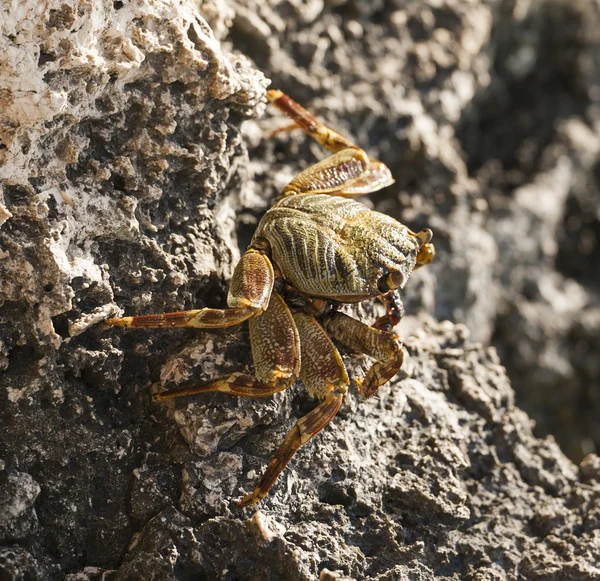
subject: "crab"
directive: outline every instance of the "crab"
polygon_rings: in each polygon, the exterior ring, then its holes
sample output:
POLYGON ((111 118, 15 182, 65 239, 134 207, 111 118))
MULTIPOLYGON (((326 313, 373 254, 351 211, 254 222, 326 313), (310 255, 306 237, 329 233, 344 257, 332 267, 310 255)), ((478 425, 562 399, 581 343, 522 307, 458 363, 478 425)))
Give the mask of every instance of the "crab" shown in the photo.
POLYGON ((431 230, 425 229, 417 233, 390 217, 372 210, 351 198, 376 191, 394 182, 390 170, 349 140, 317 120, 313 115, 281 91, 269 90, 266 98, 294 121, 283 130, 299 127, 333 155, 307 168, 290 181, 261 220, 250 244, 235 268, 229 288, 226 309, 205 309, 108 319, 108 325, 137 328, 221 328, 234 326, 248 320, 255 375, 235 372, 206 384, 155 394, 156 400, 216 391, 236 396, 258 398, 271 396, 288 388, 299 378, 309 393, 321 402, 297 422, 281 443, 252 492, 237 501, 238 506, 245 507, 263 499, 296 452, 331 422, 339 410, 349 385, 349 378, 339 352, 332 339, 375 360, 358 386, 363 397, 371 396, 400 370, 403 362, 403 343, 393 330, 404 312, 397 289, 402 289, 413 270, 429 263, 434 256, 431 230), (386 306, 386 313, 371 326, 338 310, 340 305, 358 302, 379 296, 386 306))

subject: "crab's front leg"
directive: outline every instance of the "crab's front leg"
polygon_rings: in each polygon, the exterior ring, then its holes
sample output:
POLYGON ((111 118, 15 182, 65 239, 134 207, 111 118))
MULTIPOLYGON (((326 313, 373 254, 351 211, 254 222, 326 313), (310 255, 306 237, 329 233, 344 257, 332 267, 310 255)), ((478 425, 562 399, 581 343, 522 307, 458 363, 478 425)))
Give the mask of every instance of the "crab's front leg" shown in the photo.
POLYGON ((322 401, 315 409, 297 421, 275 453, 263 475, 252 492, 238 501, 238 506, 243 507, 253 504, 264 498, 280 474, 300 447, 306 443, 325 427, 336 415, 340 407, 349 382, 345 368, 339 353, 321 326, 314 317, 299 311, 293 315, 299 333, 301 348, 301 363, 300 378, 309 392, 320 397, 322 401))
POLYGON ((264 311, 268 306, 272 291, 275 277, 272 265, 263 248, 257 246, 246 251, 236 266, 229 289, 228 300, 229 309, 217 309, 207 308, 196 310, 118 318, 112 318, 106 321, 108 325, 125 327, 148 328, 181 328, 185 327, 206 328, 221 328, 236 325, 264 311))
POLYGON ((334 312, 324 316, 322 321, 325 328, 334 338, 349 347, 372 357, 377 360, 367 372, 363 381, 360 385, 360 391, 363 396, 368 397, 374 394, 378 388, 388 382, 401 368, 404 357, 401 338, 390 331, 378 329, 363 323, 343 313, 334 312))

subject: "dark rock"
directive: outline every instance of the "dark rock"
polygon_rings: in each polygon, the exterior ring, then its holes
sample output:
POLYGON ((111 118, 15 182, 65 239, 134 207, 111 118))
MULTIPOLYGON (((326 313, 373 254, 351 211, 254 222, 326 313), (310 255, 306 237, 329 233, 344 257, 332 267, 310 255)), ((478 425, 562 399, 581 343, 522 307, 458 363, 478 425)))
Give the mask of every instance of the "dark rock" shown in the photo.
MULTIPOLYGON (((0 456, 0 578, 80 581, 222 579, 587 579, 600 578, 600 508, 598 344, 599 132, 597 38, 600 16, 593 0, 399 2, 395 0, 263 3, 207 1, 200 4, 153 2, 64 3, 51 0, 8 10, 0 43, 0 104, 0 301, 0 456), (101 321, 124 310, 128 315, 223 305, 234 264, 266 208, 289 178, 324 154, 299 133, 263 138, 285 122, 273 111, 263 120, 266 77, 390 166, 398 182, 364 201, 416 229, 430 226, 435 232, 437 260, 411 277, 404 296, 408 315, 400 327, 409 356, 402 374, 367 402, 350 393, 333 424, 299 452, 258 510, 238 511, 230 501, 251 488, 294 420, 314 406, 300 384, 267 400, 243 400, 212 393, 162 406, 151 402, 151 393, 252 366, 246 330, 200 332, 107 330, 101 321), (550 432, 573 459, 582 460, 579 470, 561 451, 550 432)), ((368 363, 350 352, 343 357, 353 377, 362 375, 368 363)), ((356 316, 372 322, 377 306, 357 305, 356 316)))
POLYGON ((10 470, 0 470, 0 542, 22 540, 36 531, 38 524, 37 516, 34 507, 34 503, 40 491, 40 487, 29 474, 10 470))
POLYGON ((17 545, 0 547, 0 579, 8 581, 36 581, 42 577, 42 571, 35 559, 25 550, 17 545))

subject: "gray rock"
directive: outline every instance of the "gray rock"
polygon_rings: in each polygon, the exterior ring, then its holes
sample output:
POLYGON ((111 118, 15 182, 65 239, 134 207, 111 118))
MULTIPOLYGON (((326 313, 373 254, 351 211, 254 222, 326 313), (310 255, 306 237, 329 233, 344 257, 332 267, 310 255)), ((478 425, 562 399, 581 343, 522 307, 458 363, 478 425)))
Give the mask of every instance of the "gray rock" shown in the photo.
POLYGON ((13 581, 33 581, 42 577, 42 571, 35 559, 25 550, 17 545, 10 545, 12 546, 0 547, 0 574, 2 579, 13 581))
POLYGON ((40 487, 29 474, 3 469, 0 473, 0 541, 4 542, 20 540, 25 538, 36 531, 38 523, 34 508, 34 503, 40 491, 40 487))
MULTIPOLYGON (((577 469, 551 438, 535 438, 530 418, 518 408, 503 362, 529 411, 577 460, 598 441, 598 271, 591 266, 598 257, 598 124, 595 37, 600 19, 594 2, 363 1, 259 3, 245 1, 188 3, 125 1, 87 3, 23 2, 4 13, 0 68, 0 222, 0 452, 5 460, 0 487, 0 575, 9 579, 119 580, 124 579, 591 579, 600 576, 600 479, 597 455, 589 454, 577 469), (163 406, 152 403, 151 393, 163 386, 203 380, 251 365, 245 328, 207 333, 105 329, 100 321, 123 311, 134 314, 223 305, 232 269, 262 214, 288 179, 324 154, 296 132, 266 141, 264 135, 285 123, 274 111, 265 116, 266 77, 387 163, 398 183, 365 201, 416 229, 431 226, 439 252, 434 264, 416 273, 405 290, 408 316, 400 327, 410 355, 404 373, 368 402, 351 393, 333 424, 298 454, 258 511, 237 511, 230 501, 251 487, 294 420, 314 406, 300 384, 268 400, 240 400, 213 393, 163 406), (426 314, 466 324, 437 323, 426 314)), ((365 372, 367 361, 347 352, 343 357, 353 377, 365 372)), ((356 315, 370 322, 377 306, 360 305, 356 315)))

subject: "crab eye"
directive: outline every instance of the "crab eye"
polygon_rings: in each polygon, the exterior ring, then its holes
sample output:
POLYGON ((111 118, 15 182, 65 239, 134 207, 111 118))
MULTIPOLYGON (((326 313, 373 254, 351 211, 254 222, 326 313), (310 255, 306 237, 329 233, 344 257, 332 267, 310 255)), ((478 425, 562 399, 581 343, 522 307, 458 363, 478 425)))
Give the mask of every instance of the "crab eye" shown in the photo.
POLYGON ((406 281, 405 275, 400 271, 391 272, 383 276, 379 281, 378 286, 379 290, 383 293, 403 287, 406 281))
POLYGON ((435 249, 433 244, 427 244, 421 247, 417 255, 416 264, 415 268, 418 268, 422 266, 430 263, 433 259, 435 255, 435 249))
POLYGON ((426 245, 430 243, 433 237, 433 233, 431 229, 425 228, 419 232, 416 236, 419 240, 419 249, 421 249, 426 245))

